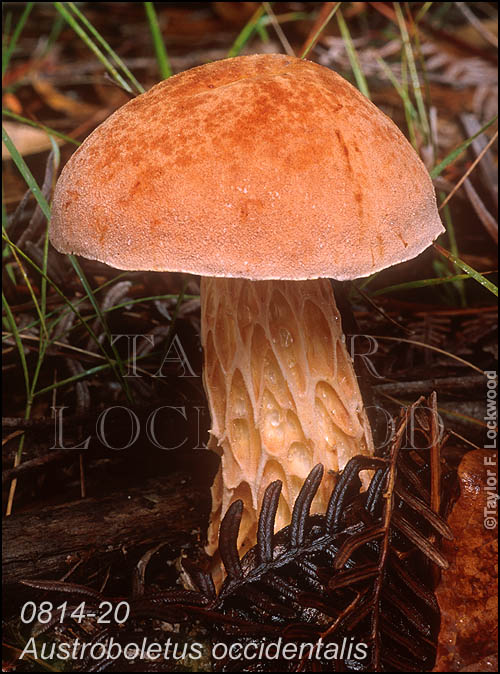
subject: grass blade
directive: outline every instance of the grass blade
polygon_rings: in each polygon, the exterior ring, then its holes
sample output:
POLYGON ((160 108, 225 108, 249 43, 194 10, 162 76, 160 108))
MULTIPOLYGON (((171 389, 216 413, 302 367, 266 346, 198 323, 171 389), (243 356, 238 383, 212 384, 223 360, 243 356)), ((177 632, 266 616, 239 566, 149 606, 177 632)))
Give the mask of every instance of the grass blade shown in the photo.
POLYGON ((91 23, 72 1, 67 5, 82 23, 122 70, 124 74, 128 77, 131 83, 139 93, 145 93, 144 89, 123 61, 94 27, 91 23))
POLYGON ((498 129, 493 136, 481 151, 462 177, 460 179, 453 189, 444 200, 442 204, 440 205, 440 209, 444 208, 445 206, 450 200, 469 176, 475 168, 480 162, 491 146, 495 142, 498 137, 498 129))
MULTIPOLYGON (((18 168, 34 195, 44 215, 50 220, 50 208, 46 200, 26 164, 12 142, 4 128, 2 128, 2 138, 18 168)), ((108 327, 103 315, 98 304, 95 299, 94 294, 78 262, 74 256, 70 255, 69 258, 95 311, 99 318, 109 340, 111 344, 111 339, 108 327)), ((117 361, 113 365, 113 369, 121 383, 125 393, 131 402, 129 386, 123 376, 124 369, 123 364, 115 347, 110 345, 117 361)), ((33 265, 38 269, 44 279, 49 279, 45 269, 40 269, 37 265, 33 265)), ((100 342, 92 332, 93 337, 100 346, 100 342)), ((13 247, 13 243, 8 239, 9 246, 13 247)), ((16 247, 14 248, 19 252, 22 252, 16 247)), ((48 239, 45 244, 48 246, 48 239)), ((23 256, 29 260, 25 254, 23 256)), ((88 325, 85 326, 90 329, 88 325)))
POLYGON ((406 57, 411 80, 416 102, 422 132, 426 140, 429 138, 430 128, 420 82, 412 47, 406 23, 399 2, 393 3, 403 43, 403 47, 406 57))
POLYGON ((410 139, 413 147, 416 147, 416 139, 414 131, 413 122, 418 119, 418 114, 408 94, 408 92, 399 82, 389 66, 381 57, 377 57, 377 61, 384 71, 386 75, 402 100, 404 108, 408 131, 410 136, 410 139))
POLYGON ((129 93, 133 94, 133 90, 126 80, 120 75, 114 66, 94 42, 87 34, 70 13, 63 3, 59 2, 55 2, 54 5, 56 9, 64 18, 82 40, 104 66, 116 82, 129 93))
MULTIPOLYGON (((161 295, 156 295, 136 298, 132 299, 128 298, 124 301, 101 310, 102 314, 106 314, 123 308, 150 301, 170 299, 178 297, 178 295, 172 294, 163 294, 161 295)), ((51 318, 57 316, 50 326, 55 327, 70 309, 63 310, 59 307, 46 314, 46 318, 51 318)), ((94 295, 101 291, 106 287, 118 280, 127 273, 125 273, 109 280, 98 288, 94 290, 94 295)), ((20 335, 40 325, 39 319, 25 325, 19 332, 20 335)), ((199 295, 184 295, 185 300, 199 299, 199 295)), ((86 301, 87 297, 83 297, 73 303, 75 307, 86 301)), ((75 328, 73 326, 68 330, 63 332, 58 336, 60 338, 69 334, 75 328)), ((86 320, 94 320, 98 316, 94 313, 86 316, 86 320)), ((12 333, 6 332, 2 335, 2 340, 12 337, 12 333)))
POLYGON ((3 115, 30 126, 44 131, 50 136, 56 137, 61 139, 76 146, 78 146, 82 143, 66 135, 40 123, 34 121, 17 114, 3 107, 2 111, 2 115, 3 115))
POLYGON ((434 3, 432 2, 425 2, 418 12, 415 18, 415 23, 418 24, 429 10, 434 3))
MULTIPOLYGON (((273 27, 280 41, 283 48, 287 55, 294 57, 295 53, 286 36, 269 2, 263 2, 263 5, 266 11, 267 16, 266 19, 268 19, 273 27)), ((262 40, 262 34, 261 37, 262 40)))
POLYGON ((33 302, 36 312, 39 318, 41 329, 41 334, 48 336, 45 317, 37 298, 35 292, 28 276, 15 248, 10 245, 10 241, 5 230, 3 232, 5 240, 6 239, 16 263, 33 302))
POLYGON ((23 346, 14 317, 4 293, 2 291, 2 302, 6 314, 6 318, 16 345, 19 355, 21 363, 24 379, 26 391, 26 396, 28 399, 30 391, 30 378, 23 346))
POLYGON ((350 32, 340 9, 337 11, 337 20, 341 34, 355 79, 358 88, 364 96, 370 99, 370 95, 368 85, 360 64, 351 36, 350 32))
POLYGON ((480 273, 455 255, 441 247, 438 243, 434 243, 434 248, 443 256, 452 262, 497 297, 498 297, 498 288, 480 273))
MULTIPOLYGON (((425 279, 414 281, 406 282, 389 286, 377 290, 369 294, 371 298, 393 292, 411 290, 411 289, 422 288, 460 281, 471 279, 472 275, 464 273, 455 275, 425 279)), ((496 273, 494 272, 486 272, 489 273, 496 273)))
MULTIPOLYGON (((48 274, 48 262, 49 240, 49 221, 47 221, 43 247, 43 254, 42 267, 43 273, 40 286, 41 307, 44 318, 46 318, 47 302, 47 282, 46 278, 48 274)), ((57 175, 60 163, 60 153, 58 145, 53 138, 50 138, 52 146, 52 155, 51 160, 53 163, 53 176, 57 175)))
MULTIPOLYGON (((417 137, 415 129, 416 123, 418 119, 418 113, 413 117, 409 112, 409 108, 404 107, 406 121, 411 143, 416 152, 418 150, 417 137)), ((401 58, 401 69, 402 91, 404 91, 408 100, 410 100, 408 83, 407 66, 407 59, 404 51, 401 58)))
MULTIPOLYGON (((444 203, 443 216, 444 222, 452 255, 459 259, 459 249, 454 225, 448 205, 443 202, 439 209, 439 211, 444 203)), ((462 281, 456 281, 455 286, 458 293, 462 307, 467 305, 464 285, 462 281)), ((444 276, 448 276, 448 270, 444 269, 444 276)), ((442 199, 444 195, 440 194, 440 198, 442 199)), ((438 266, 437 270, 440 271, 438 266)))
POLYGON ((7 46, 2 51, 2 78, 3 78, 10 62, 12 55, 24 26, 35 3, 33 2, 28 2, 25 7, 23 12, 9 41, 7 46))
POLYGON ((314 47, 319 37, 329 22, 340 8, 340 2, 337 2, 327 16, 324 21, 318 29, 304 49, 300 56, 300 58, 304 59, 314 47))
POLYGON ((39 396, 60 388, 68 384, 76 382, 85 378, 90 377, 111 367, 110 363, 106 363, 104 364, 92 367, 77 374, 58 381, 43 388, 38 390, 34 395, 39 396))
MULTIPOLYGON (((76 316, 96 345, 106 358, 110 366, 116 374, 117 372, 116 368, 117 364, 110 357, 104 348, 97 336, 92 329, 87 320, 78 310, 75 304, 71 302, 54 282, 31 258, 12 242, 8 244, 15 249, 19 256, 26 260, 40 275, 45 277, 48 283, 62 299, 69 308, 76 316)), ((3 234, 4 241, 6 239, 5 234, 3 234)), ((93 293, 92 288, 89 293, 93 293)), ((85 278, 85 280, 88 286, 88 283, 85 278)))
POLYGON ((432 129, 430 118, 430 113, 426 112, 432 110, 432 101, 431 90, 426 62, 423 54, 418 23, 414 19, 411 12, 409 3, 405 3, 405 8, 408 22, 414 41, 416 53, 422 76, 423 84, 423 96, 425 100, 423 107, 427 121, 428 131, 427 139, 432 149, 433 162, 435 159, 437 150, 436 143, 436 139, 432 129))
POLYGON ((144 2, 145 9, 149 24, 154 46, 160 74, 162 79, 168 79, 173 74, 159 25, 155 9, 152 2, 144 2))
POLYGON ((129 386, 124 376, 125 368, 122 360, 113 342, 111 334, 105 318, 98 303, 95 298, 94 293, 78 261, 74 255, 67 255, 97 315, 107 337, 115 358, 113 365, 113 369, 118 378, 127 397, 129 402, 133 402, 129 386))
POLYGON ((2 125, 2 140, 8 149, 13 160, 28 186, 32 192, 40 208, 48 221, 50 218, 50 209, 49 205, 41 191, 29 168, 15 146, 4 127, 2 125))
POLYGON ((265 15, 265 9, 263 5, 260 5, 238 35, 232 46, 228 52, 226 57, 230 58, 238 56, 243 48, 257 29, 260 23, 261 18, 265 15))
POLYGON ((449 154, 429 172, 432 178, 438 177, 446 167, 453 163, 457 157, 465 151, 473 141, 495 122, 497 121, 499 115, 496 115, 480 129, 462 143, 449 154))
POLYGON ((452 353, 431 344, 430 344, 416 340, 399 337, 394 337, 386 335, 372 335, 373 339, 378 339, 386 341, 398 342, 406 343, 424 348, 446 356, 468 367, 481 374, 485 374, 481 368, 470 362, 452 353))

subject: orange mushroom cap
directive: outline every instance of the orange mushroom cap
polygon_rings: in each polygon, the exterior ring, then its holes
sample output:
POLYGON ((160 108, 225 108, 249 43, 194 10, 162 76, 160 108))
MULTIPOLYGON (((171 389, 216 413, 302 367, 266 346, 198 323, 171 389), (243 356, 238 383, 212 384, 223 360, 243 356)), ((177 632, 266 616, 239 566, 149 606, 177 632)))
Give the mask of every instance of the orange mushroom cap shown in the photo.
POLYGON ((358 278, 418 255, 443 231, 431 179, 421 160, 395 124, 348 82, 327 67, 285 55, 252 55, 219 61, 188 70, 162 82, 120 108, 88 137, 67 163, 56 186, 50 236, 57 250, 99 260, 119 269, 192 272, 201 275, 265 279, 358 278))

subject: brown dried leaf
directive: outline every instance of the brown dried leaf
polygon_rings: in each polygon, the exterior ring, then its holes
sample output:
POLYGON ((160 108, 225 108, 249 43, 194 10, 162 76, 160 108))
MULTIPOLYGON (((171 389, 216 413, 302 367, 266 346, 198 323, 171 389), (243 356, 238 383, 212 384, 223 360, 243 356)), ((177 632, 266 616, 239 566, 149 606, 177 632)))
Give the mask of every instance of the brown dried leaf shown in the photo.
POLYGON ((450 563, 449 568, 443 572, 441 582, 436 592, 441 611, 441 627, 435 671, 457 672, 495 652, 498 626, 497 571, 497 530, 485 528, 484 511, 488 496, 496 493, 485 489, 489 470, 497 475, 496 464, 488 465, 487 461, 496 461, 496 454, 483 450, 475 450, 466 454, 459 467, 461 494, 448 520, 455 537, 454 541, 444 541, 443 551, 450 563))
POLYGON ((35 90, 49 107, 56 111, 67 114, 71 117, 80 118, 85 118, 94 114, 98 110, 95 106, 90 104, 78 101, 60 92, 49 80, 44 78, 38 73, 32 76, 31 82, 35 90))
MULTIPOLYGON (((41 129, 34 128, 28 125, 5 121, 3 125, 20 154, 24 156, 38 153, 46 151, 51 148, 51 144, 49 135, 41 129)), ((12 159, 10 153, 4 144, 2 144, 2 160, 12 159)), ((60 143, 59 139, 56 140, 60 143)))
POLYGON ((251 17, 254 12, 258 9, 260 3, 254 2, 213 2, 212 7, 216 14, 227 22, 240 26, 244 25, 251 17))
POLYGON ((498 654, 494 654, 484 658, 480 661, 472 664, 465 667, 460 670, 462 672, 492 672, 499 671, 498 666, 498 654))

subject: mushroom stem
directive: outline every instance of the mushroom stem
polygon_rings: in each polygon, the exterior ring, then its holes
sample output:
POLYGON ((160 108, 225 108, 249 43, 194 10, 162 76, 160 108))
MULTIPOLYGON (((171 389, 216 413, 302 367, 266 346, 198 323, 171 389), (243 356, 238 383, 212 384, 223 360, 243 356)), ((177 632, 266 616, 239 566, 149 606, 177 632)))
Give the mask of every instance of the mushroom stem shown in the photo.
POLYGON ((276 519, 276 531, 288 524, 295 499, 305 478, 313 466, 320 462, 325 466, 325 476, 313 503, 312 512, 324 512, 335 481, 335 471, 340 470, 353 455, 373 453, 372 436, 350 357, 347 351, 331 284, 327 279, 301 281, 228 279, 203 277, 202 282, 202 341, 205 356, 204 383, 210 407, 212 426, 209 446, 221 455, 221 466, 212 488, 212 512, 207 549, 211 555, 216 549, 220 520, 232 501, 242 498, 244 507, 238 543, 241 555, 255 544, 258 514, 266 486, 275 479, 281 479, 283 487, 276 519))

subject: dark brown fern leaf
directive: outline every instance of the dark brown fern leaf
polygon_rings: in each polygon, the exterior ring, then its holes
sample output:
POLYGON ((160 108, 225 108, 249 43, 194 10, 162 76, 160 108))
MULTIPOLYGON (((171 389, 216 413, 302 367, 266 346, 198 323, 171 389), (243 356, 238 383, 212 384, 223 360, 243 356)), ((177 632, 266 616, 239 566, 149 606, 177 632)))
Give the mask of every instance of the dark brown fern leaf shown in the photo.
MULTIPOLYGON (((178 643, 189 639, 194 623, 203 627, 207 646, 211 643, 241 644, 237 657, 212 662, 217 671, 430 671, 434 663, 440 613, 434 596, 435 566, 447 566, 439 550, 439 539, 452 536, 443 518, 431 508, 430 454, 436 439, 431 435, 433 407, 422 398, 403 413, 389 453, 383 457, 357 456, 349 462, 341 474, 324 515, 310 515, 310 508, 323 474, 323 466, 317 465, 306 479, 295 504, 290 525, 274 534, 274 524, 281 488, 279 480, 267 487, 260 514, 256 545, 240 560, 237 550, 237 539, 242 513, 242 501, 233 502, 220 526, 219 551, 228 576, 217 594, 210 574, 186 562, 185 569, 197 590, 169 590, 130 598, 131 618, 126 630, 108 630, 105 635, 121 641, 135 629, 144 634, 158 619, 181 626, 174 636, 178 643), (369 490, 361 492, 360 472, 373 471, 369 490)), ((125 658, 113 662, 101 661, 84 671, 133 671, 125 658)), ((176 662, 165 660, 155 664, 155 671, 178 671, 176 662)), ((443 470, 441 492, 447 494, 445 484, 451 474, 443 470)), ((441 497, 441 512, 446 512, 446 497, 441 497)), ((40 588, 49 589, 49 584, 39 584, 40 588)))
MULTIPOLYGON (((411 330, 411 334, 410 338, 411 342, 418 342, 439 348, 445 348, 449 341, 452 324, 451 318, 438 313, 426 312, 418 319, 409 323, 407 327, 411 330)), ((407 372, 414 370, 421 371, 440 361, 438 354, 430 349, 422 349, 422 347, 414 343, 408 343, 400 355, 401 360, 397 368, 407 372)), ((394 348, 399 352, 395 344, 394 348)))
POLYGON ((456 337, 457 347, 456 353, 466 355, 474 353, 475 349, 479 348, 485 351, 489 351, 496 356, 498 355, 497 347, 498 343, 498 315, 495 310, 483 312, 479 315, 464 321, 457 333, 456 337))
POLYGON ((411 330, 413 334, 412 338, 436 346, 444 346, 448 335, 451 329, 451 321, 450 317, 441 315, 438 313, 426 312, 419 320, 410 322, 408 326, 411 330))
MULTIPOLYGON (((284 658, 260 664, 261 671, 314 671, 318 667, 323 671, 331 671, 335 662, 344 671, 425 671, 433 668, 440 611, 434 598, 431 565, 447 566, 438 549, 439 537, 451 535, 445 521, 429 507, 429 423, 424 414, 432 412, 422 405, 418 416, 416 405, 406 411, 389 454, 386 458, 356 457, 346 466, 333 493, 325 516, 309 516, 309 507, 318 485, 322 467, 316 467, 307 480, 296 504, 291 525, 274 536, 272 558, 268 550, 263 561, 262 542, 245 556, 241 563, 243 571, 236 580, 228 576, 216 602, 217 610, 225 613, 237 610, 250 620, 277 627, 272 642, 281 637, 296 644, 298 655, 304 642, 317 645, 311 656, 307 650, 293 660, 284 658), (369 490, 361 494, 359 472, 370 469, 374 471, 369 490), (410 432, 413 439, 418 438, 422 448, 405 446, 410 432), (419 428, 410 428, 410 422, 419 424, 419 428), (258 593, 258 605, 252 598, 258 593)), ((271 484, 266 495, 261 520, 268 521, 267 504, 278 488, 271 484)), ((220 667, 224 671, 234 671, 234 662, 229 660, 220 667)), ((218 632, 221 639, 226 630, 223 626, 218 632)))

